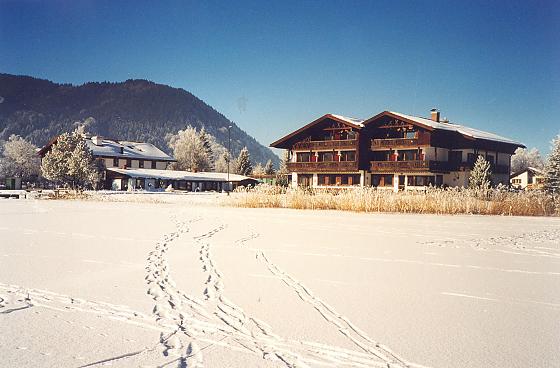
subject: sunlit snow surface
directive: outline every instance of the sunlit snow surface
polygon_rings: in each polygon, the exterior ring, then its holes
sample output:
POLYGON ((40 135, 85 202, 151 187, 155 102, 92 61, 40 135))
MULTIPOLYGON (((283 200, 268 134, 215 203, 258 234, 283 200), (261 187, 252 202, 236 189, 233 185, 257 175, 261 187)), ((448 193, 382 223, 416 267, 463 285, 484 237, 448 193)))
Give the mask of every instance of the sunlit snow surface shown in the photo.
POLYGON ((0 367, 162 367, 415 367, 553 367, 560 363, 560 218, 409 215, 229 208, 215 205, 217 195, 107 196, 112 201, 62 201, 0 200, 0 367))

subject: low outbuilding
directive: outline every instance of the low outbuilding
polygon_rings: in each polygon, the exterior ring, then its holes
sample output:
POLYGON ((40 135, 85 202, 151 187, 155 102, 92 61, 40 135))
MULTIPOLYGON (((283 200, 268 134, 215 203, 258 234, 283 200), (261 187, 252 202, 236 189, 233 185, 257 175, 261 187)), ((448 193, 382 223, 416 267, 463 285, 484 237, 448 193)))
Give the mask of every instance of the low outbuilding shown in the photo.
POLYGON ((107 168, 106 171, 106 189, 119 190, 139 190, 156 191, 170 189, 188 191, 225 191, 232 190, 239 186, 253 186, 259 183, 257 180, 244 176, 230 173, 228 178, 228 173, 204 172, 194 172, 174 170, 107 168))

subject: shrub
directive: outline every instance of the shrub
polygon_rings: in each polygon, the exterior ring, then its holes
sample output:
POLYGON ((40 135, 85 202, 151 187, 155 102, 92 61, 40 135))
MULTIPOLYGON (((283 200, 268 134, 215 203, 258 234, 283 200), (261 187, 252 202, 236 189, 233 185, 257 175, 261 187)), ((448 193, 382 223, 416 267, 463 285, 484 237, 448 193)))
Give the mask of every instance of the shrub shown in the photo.
POLYGON ((477 189, 459 188, 429 188, 425 191, 408 191, 395 193, 391 191, 381 190, 372 187, 339 189, 297 189, 266 185, 260 185, 254 188, 240 188, 231 196, 224 200, 225 205, 241 207, 260 208, 282 208, 305 209, 340 210, 362 212, 389 212, 412 213, 447 214, 515 215, 532 216, 553 215, 555 211, 551 198, 542 191, 515 192, 502 188, 488 189, 487 194, 482 198, 477 189))

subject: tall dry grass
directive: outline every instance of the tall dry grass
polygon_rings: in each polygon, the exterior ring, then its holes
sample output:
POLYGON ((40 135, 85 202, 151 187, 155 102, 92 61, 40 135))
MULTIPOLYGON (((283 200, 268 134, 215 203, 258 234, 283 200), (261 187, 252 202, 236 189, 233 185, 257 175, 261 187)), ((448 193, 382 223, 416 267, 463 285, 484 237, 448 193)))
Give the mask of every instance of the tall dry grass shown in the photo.
POLYGON ((230 206, 257 208, 278 208, 340 210, 362 212, 386 212, 440 214, 472 214, 495 215, 530 216, 544 216, 558 214, 551 198, 541 191, 513 192, 502 189, 494 189, 484 192, 462 188, 430 188, 425 191, 409 191, 395 193, 391 191, 379 190, 370 187, 333 190, 325 189, 296 189, 265 185, 260 185, 254 188, 237 190, 235 194, 225 199, 224 204, 230 206))

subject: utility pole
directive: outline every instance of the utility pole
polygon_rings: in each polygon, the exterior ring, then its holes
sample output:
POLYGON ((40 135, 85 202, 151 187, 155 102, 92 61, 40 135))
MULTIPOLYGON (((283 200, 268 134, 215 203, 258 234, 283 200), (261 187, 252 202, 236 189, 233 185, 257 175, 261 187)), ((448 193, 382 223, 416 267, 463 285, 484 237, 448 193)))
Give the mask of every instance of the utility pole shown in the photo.
POLYGON ((231 151, 231 131, 232 125, 229 125, 228 128, 228 151, 227 170, 227 184, 228 186, 226 190, 228 196, 229 196, 230 188, 230 174, 229 176, 230 171, 231 151))

